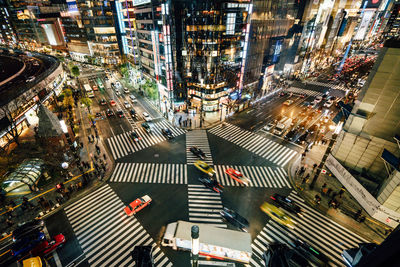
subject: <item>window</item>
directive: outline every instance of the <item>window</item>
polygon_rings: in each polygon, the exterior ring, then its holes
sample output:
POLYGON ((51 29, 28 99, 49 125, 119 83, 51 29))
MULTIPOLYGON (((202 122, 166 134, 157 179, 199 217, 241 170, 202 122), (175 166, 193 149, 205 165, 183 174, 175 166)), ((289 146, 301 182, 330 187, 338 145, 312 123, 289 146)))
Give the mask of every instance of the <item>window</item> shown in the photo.
POLYGON ((236 13, 228 13, 227 15, 226 30, 226 34, 231 35, 235 33, 235 25, 236 17, 236 13))

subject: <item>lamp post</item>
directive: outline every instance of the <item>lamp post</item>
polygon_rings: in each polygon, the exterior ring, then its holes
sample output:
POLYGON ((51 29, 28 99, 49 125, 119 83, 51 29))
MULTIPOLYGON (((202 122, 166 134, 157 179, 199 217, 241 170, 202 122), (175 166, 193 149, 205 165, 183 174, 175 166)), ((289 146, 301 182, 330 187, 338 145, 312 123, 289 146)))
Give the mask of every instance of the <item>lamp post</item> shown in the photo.
POLYGON ((193 225, 191 228, 191 232, 192 244, 191 248, 192 263, 192 267, 198 267, 199 249, 200 244, 199 243, 199 228, 197 225, 193 225))
POLYGON ((204 96, 203 89, 204 79, 201 78, 200 80, 201 92, 201 98, 200 113, 200 128, 202 127, 203 119, 203 100, 204 96))

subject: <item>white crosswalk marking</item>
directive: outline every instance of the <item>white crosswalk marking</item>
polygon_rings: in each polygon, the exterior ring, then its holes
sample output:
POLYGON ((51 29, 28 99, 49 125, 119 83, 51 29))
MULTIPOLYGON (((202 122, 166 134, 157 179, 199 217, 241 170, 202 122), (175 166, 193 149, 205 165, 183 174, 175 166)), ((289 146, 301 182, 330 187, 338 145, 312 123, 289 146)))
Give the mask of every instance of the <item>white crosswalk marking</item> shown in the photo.
POLYGON ((305 94, 307 95, 316 97, 317 96, 321 96, 324 94, 321 92, 310 90, 305 89, 301 88, 293 87, 291 87, 286 90, 286 91, 291 92, 295 94, 305 94))
POLYGON ((188 195, 189 217, 189 221, 196 223, 204 223, 212 225, 218 227, 225 228, 228 226, 224 222, 219 212, 223 207, 220 194, 213 192, 206 188, 202 185, 188 185, 188 195))
POLYGON ((231 124, 227 124, 223 127, 220 125, 212 128, 209 132, 227 140, 252 152, 280 166, 284 167, 297 153, 296 151, 282 145, 259 135, 243 129, 237 126, 231 124))
POLYGON ((266 225, 252 243, 253 254, 251 262, 251 266, 265 266, 260 263, 258 258, 262 258, 262 253, 266 250, 267 244, 275 242, 285 243, 291 246, 294 240, 299 239, 305 241, 319 250, 328 258, 332 265, 339 266, 344 266, 341 254, 344 249, 355 247, 361 242, 369 242, 328 218, 324 216, 305 204, 303 199, 300 198, 295 191, 292 191, 288 197, 300 206, 304 210, 303 217, 291 216, 296 224, 295 229, 289 231, 286 227, 279 224, 270 219, 266 225))
POLYGON ((195 146, 199 148, 205 153, 206 157, 203 161, 213 166, 213 162, 208 140, 207 133, 205 130, 193 130, 195 131, 190 131, 186 133, 186 148, 187 162, 188 164, 192 164, 196 161, 200 159, 190 151, 190 147, 191 147, 195 146))
POLYGON ((334 89, 345 91, 346 89, 345 85, 341 84, 337 84, 333 82, 324 83, 324 82, 315 81, 307 80, 306 82, 307 84, 311 84, 319 86, 328 87, 334 89))
MULTIPOLYGON (((86 258, 91 266, 133 266, 133 260, 130 254, 134 246, 141 245, 149 245, 156 246, 155 242, 137 220, 134 216, 129 217, 123 212, 124 204, 107 184, 69 206, 64 209, 70 223, 80 245, 84 252, 86 258)), ((155 260, 155 266, 171 266, 172 264, 159 248, 155 247, 153 251, 153 256, 155 260)))
POLYGON ((141 126, 135 130, 138 136, 142 139, 136 142, 132 140, 131 135, 132 131, 127 132, 108 138, 107 141, 114 159, 118 159, 130 154, 166 140, 166 137, 163 136, 161 130, 164 128, 169 128, 175 137, 185 133, 186 131, 182 129, 172 126, 169 122, 164 119, 156 122, 149 123, 152 128, 152 133, 147 133, 141 126))
POLYGON ((110 178, 110 182, 124 182, 147 183, 157 183, 180 184, 187 184, 188 179, 187 176, 187 168, 186 164, 175 164, 167 163, 169 164, 155 163, 116 163, 116 167, 113 173, 110 178))
POLYGON ((240 186, 241 184, 235 180, 225 173, 226 169, 231 168, 239 171, 246 177, 251 181, 248 187, 260 187, 277 188, 281 188, 286 187, 291 188, 291 186, 287 179, 286 171, 282 168, 259 166, 241 166, 213 165, 216 172, 216 179, 221 185, 226 186, 240 186))

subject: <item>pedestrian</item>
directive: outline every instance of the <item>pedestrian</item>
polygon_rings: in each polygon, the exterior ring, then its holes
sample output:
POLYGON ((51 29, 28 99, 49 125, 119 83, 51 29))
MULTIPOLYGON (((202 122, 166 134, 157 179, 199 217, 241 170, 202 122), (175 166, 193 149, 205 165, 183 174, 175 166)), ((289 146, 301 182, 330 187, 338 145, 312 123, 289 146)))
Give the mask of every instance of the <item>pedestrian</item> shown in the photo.
POLYGON ((94 159, 97 161, 98 160, 98 156, 96 155, 94 155, 94 159))
POLYGON ((344 186, 342 186, 338 194, 340 199, 341 198, 342 198, 343 193, 346 191, 344 186))
POLYGON ((330 189, 329 187, 326 194, 328 197, 332 191, 331 187, 330 189))
POLYGON ((97 154, 100 155, 100 147, 96 144, 95 146, 97 154))
POLYGON ((7 218, 6 221, 6 222, 8 226, 8 227, 12 227, 14 224, 14 223, 11 219, 7 218))
POLYGON ((308 178, 304 177, 302 179, 301 185, 302 183, 302 185, 306 183, 307 179, 308 178))
POLYGON ((92 133, 91 137, 94 143, 95 138, 94 137, 92 133))
POLYGON ((317 164, 315 162, 313 165, 313 170, 315 170, 317 166, 317 164))
POLYGON ((107 159, 106 154, 103 154, 104 161, 105 160, 107 159))
POLYGON ((88 136, 88 142, 91 143, 91 139, 89 135, 88 136))

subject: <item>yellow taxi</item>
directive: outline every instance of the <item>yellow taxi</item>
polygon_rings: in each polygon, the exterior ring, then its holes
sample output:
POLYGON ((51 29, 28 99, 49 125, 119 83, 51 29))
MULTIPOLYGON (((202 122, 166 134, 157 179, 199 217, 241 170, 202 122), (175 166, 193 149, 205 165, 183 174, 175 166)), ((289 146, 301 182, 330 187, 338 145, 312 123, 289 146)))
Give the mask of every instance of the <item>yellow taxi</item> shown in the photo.
POLYGON ((213 176, 215 174, 215 170, 208 165, 208 164, 203 161, 197 160, 194 164, 195 167, 201 171, 209 175, 209 176, 213 176))
POLYGON ((295 222, 283 211, 279 208, 267 202, 265 202, 260 206, 261 210, 267 214, 271 219, 282 225, 284 225, 289 228, 294 229, 295 225, 295 222))
POLYGON ((22 265, 23 263, 23 267, 44 267, 49 266, 45 259, 42 260, 40 257, 33 257, 31 258, 30 258, 23 260, 22 265))

